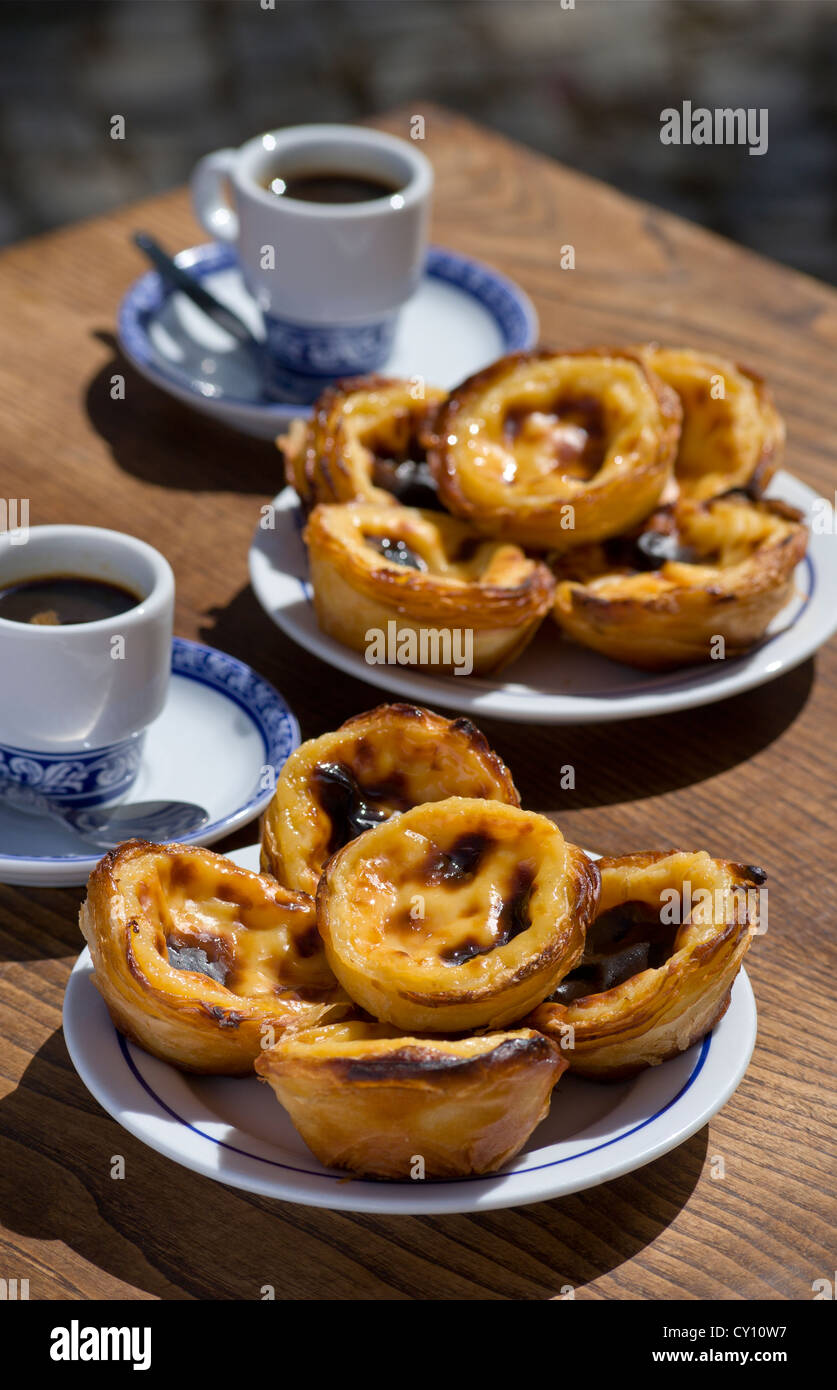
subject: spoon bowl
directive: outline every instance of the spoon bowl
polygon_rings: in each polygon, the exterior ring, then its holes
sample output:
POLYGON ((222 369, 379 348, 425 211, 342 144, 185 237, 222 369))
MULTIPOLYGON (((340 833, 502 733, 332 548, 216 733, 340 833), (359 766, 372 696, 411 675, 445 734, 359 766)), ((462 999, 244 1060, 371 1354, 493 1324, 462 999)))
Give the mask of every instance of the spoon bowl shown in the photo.
POLYGON ((209 811, 195 803, 171 800, 155 800, 67 810, 28 786, 0 777, 0 800, 26 814, 44 816, 67 826, 97 848, 108 850, 129 839, 142 839, 154 842, 174 841, 198 829, 209 821, 209 811))

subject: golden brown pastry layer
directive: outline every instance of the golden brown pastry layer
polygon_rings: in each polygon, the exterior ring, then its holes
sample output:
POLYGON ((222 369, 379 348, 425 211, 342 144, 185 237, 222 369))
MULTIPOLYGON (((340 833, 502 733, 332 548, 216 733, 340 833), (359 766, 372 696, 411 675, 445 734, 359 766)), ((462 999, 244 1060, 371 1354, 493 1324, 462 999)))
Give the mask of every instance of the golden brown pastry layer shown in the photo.
POLYGON ((546 1036, 528 1029, 450 1040, 406 1036, 381 1023, 345 1022, 302 1032, 258 1056, 255 1069, 269 1084, 311 1150, 323 1164, 385 1179, 445 1178, 493 1171, 515 1155, 548 1110, 550 1092, 567 1065, 559 1049, 546 1036))
POLYGON ((371 376, 342 381, 326 389, 313 407, 310 422, 295 421, 289 433, 278 441, 285 459, 287 480, 306 504, 366 501, 389 507, 417 492, 430 495, 433 481, 421 466, 425 459, 425 432, 445 394, 441 389, 423 385, 417 381, 371 376))
POLYGON ((328 966, 317 929, 314 905, 309 896, 292 892, 204 848, 130 841, 109 853, 92 872, 79 921, 92 956, 96 981, 117 1027, 147 1051, 186 1070, 211 1073, 247 1074, 264 1044, 290 1031, 344 1016, 351 1008, 328 966))
POLYGON ((777 501, 752 501, 740 493, 703 502, 685 500, 655 514, 637 536, 579 550, 557 561, 554 567, 558 583, 553 612, 558 625, 569 637, 618 661, 647 669, 663 669, 743 653, 763 636, 770 622, 794 594, 794 570, 805 554, 808 533, 797 510, 777 501))
POLYGON ((355 1002, 374 1017, 411 1032, 444 1032, 500 1027, 518 1019, 550 993, 582 955, 586 925, 592 918, 598 896, 598 870, 547 818, 500 802, 453 797, 435 804, 418 806, 362 835, 329 860, 317 893, 318 924, 332 969, 355 1002))
POLYGON ((731 988, 759 922, 759 889, 765 878, 763 870, 714 859, 704 852, 668 851, 599 859, 601 894, 595 920, 589 928, 582 960, 576 969, 564 977, 555 993, 526 1018, 527 1025, 543 1031, 560 1045, 572 1071, 595 1079, 620 1080, 678 1054, 708 1033, 728 1007, 731 988))
POLYGON ((735 488, 746 488, 754 495, 760 495, 782 462, 786 429, 762 378, 724 357, 683 348, 663 348, 651 343, 640 350, 647 365, 678 394, 684 416, 674 469, 682 496, 704 500, 735 488))
POLYGON ((554 591, 553 577, 546 565, 528 558, 518 546, 486 540, 461 521, 443 514, 404 507, 395 508, 358 504, 347 506, 316 506, 305 529, 315 606, 320 627, 339 642, 365 654, 369 649, 370 633, 385 633, 392 622, 401 641, 415 634, 415 665, 452 673, 462 661, 462 635, 454 641, 453 634, 472 633, 472 662, 474 673, 497 670, 524 650, 551 604, 554 591))
POLYGON ((289 886, 314 895, 328 857, 374 824, 418 804, 439 801, 453 795, 493 799, 519 806, 519 797, 510 773, 479 730, 466 719, 449 720, 431 711, 406 704, 387 704, 351 718, 337 730, 301 744, 282 767, 274 796, 262 819, 261 868, 289 886))
POLYGON ((627 349, 593 349, 575 353, 534 352, 511 354, 466 381, 452 393, 437 415, 428 459, 445 506, 488 535, 509 538, 536 548, 566 549, 619 533, 653 510, 672 474, 681 413, 677 396, 646 366, 639 355, 627 349))

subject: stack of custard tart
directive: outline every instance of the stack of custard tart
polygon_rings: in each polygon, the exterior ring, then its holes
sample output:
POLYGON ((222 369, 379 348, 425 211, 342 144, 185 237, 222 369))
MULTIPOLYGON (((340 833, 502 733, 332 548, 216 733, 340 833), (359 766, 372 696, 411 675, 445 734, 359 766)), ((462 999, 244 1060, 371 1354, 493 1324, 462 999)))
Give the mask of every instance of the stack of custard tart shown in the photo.
POLYGON ((549 1109, 551 1091, 565 1070, 602 1081, 623 1079, 679 1053, 708 1032, 728 1006, 732 984, 758 925, 760 870, 695 852, 665 851, 591 860, 546 817, 523 809, 509 770, 473 725, 406 704, 380 706, 299 747, 285 763, 263 821, 259 875, 201 847, 128 842, 108 854, 92 872, 80 919, 100 988, 116 1026, 142 1048, 186 1071, 260 1077, 268 1083, 311 1150, 323 1164, 378 1178, 447 1177, 492 1172, 516 1154, 549 1109))
POLYGON ((723 357, 685 349, 645 345, 558 353, 544 349, 506 356, 446 394, 423 384, 368 376, 327 388, 307 423, 297 422, 280 441, 289 481, 307 511, 306 539, 317 618, 323 632, 363 653, 371 630, 459 629, 473 632, 473 669, 478 674, 498 671, 521 653, 549 613, 565 638, 629 665, 660 670, 743 653, 754 645, 793 595, 794 569, 805 553, 808 534, 799 511, 762 495, 783 457, 785 427, 761 378, 723 357))

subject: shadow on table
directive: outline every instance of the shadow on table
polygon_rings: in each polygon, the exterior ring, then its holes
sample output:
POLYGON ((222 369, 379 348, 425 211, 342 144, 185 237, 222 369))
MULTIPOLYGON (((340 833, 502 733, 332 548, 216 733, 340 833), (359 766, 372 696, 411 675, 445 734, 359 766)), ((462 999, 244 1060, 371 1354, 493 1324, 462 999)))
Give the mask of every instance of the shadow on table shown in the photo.
POLYGON ((297 644, 275 625, 259 604, 252 589, 247 585, 226 606, 209 609, 201 620, 198 631, 199 640, 217 647, 250 664, 277 687, 290 704, 299 720, 304 738, 316 736, 334 728, 351 716, 397 697, 331 667, 297 644))
MULTIPOLYGON (((813 657, 774 681, 721 702, 661 716, 586 725, 547 725, 525 724, 471 716, 510 767, 525 806, 542 812, 559 813, 640 800, 703 782, 755 756, 782 735, 803 711, 813 687, 815 666, 813 657), (562 787, 566 767, 574 769, 575 787, 562 787)), ((391 699, 404 699, 338 671, 295 644, 266 616, 249 586, 238 593, 227 606, 209 610, 200 629, 201 639, 251 663, 283 692, 304 725, 304 738, 335 728, 343 719, 391 699)), ((439 710, 454 718, 456 710, 439 710)))
POLYGON ((0 907, 0 962, 20 961, 27 965, 44 960, 75 958, 86 945, 78 923, 79 907, 84 895, 83 887, 35 887, 3 885, 3 903, 0 907))
MULTIPOLYGON (((710 705, 637 720, 527 731, 529 756, 524 755, 520 774, 516 762, 511 763, 524 804, 541 811, 569 811, 641 800, 706 781, 749 760, 781 737, 803 711, 813 688, 815 666, 812 658, 766 685, 710 705), (575 769, 575 788, 565 789, 561 787, 562 767, 569 764, 575 769)), ((510 726, 501 726, 496 746, 502 753, 504 730, 510 726)))
POLYGON ((229 491, 273 495, 282 484, 282 464, 273 442, 246 436, 204 416, 168 395, 143 378, 123 355, 113 334, 100 329, 93 335, 113 353, 88 384, 85 405, 91 425, 108 444, 117 466, 148 484, 194 491, 229 491), (121 375, 125 381, 125 399, 112 399, 113 375, 121 375))
MULTIPOLYGON (((0 1105, 0 1219, 7 1228, 27 1240, 58 1242, 59 1279, 72 1296, 72 1276, 60 1269, 60 1243, 128 1288, 103 1290, 118 1298, 134 1288, 165 1299, 260 1299, 264 1285, 273 1285, 277 1299, 545 1299, 581 1287, 638 1255, 676 1218, 701 1176, 707 1151, 707 1128, 640 1171, 584 1193, 523 1208, 457 1216, 395 1217, 323 1211, 290 1205, 227 1188, 177 1166, 135 1140, 100 1109, 74 1073, 59 1029, 32 1059, 17 1087, 0 1105), (125 1179, 110 1177, 113 1156, 125 1157, 125 1179)), ((81 1273, 77 1292, 87 1297, 101 1282, 81 1273)), ((41 1297, 37 1276, 30 1278, 32 1299, 41 1297)))

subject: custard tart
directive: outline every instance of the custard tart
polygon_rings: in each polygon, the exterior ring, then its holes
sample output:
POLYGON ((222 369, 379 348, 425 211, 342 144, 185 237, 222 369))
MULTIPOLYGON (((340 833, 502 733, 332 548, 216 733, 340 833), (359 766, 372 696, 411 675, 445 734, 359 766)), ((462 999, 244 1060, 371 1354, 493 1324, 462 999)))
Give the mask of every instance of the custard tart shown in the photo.
POLYGON ((406 1036, 383 1024, 352 1021, 306 1030, 280 1042, 257 1058, 256 1070, 270 1085, 310 1149, 324 1165, 384 1179, 446 1178, 494 1171, 517 1153, 548 1110, 551 1090, 568 1064, 560 1049, 541 1033, 526 1029, 451 1040, 406 1036))
POLYGON ((479 730, 466 718, 450 720, 431 711, 406 704, 387 704, 351 718, 337 730, 303 743, 284 764, 261 825, 261 867, 283 884, 314 895, 328 857, 364 831, 415 805, 443 800, 453 795, 496 800, 518 807, 521 801, 509 771, 479 730))
POLYGON ((459 386, 438 412, 428 457, 444 505, 489 535, 513 539, 529 547, 565 549, 619 533, 653 511, 671 477, 681 413, 677 396, 632 351, 595 349, 584 352, 558 354, 544 350, 505 357, 459 386))
POLYGON ((598 899, 598 870, 580 850, 566 842, 556 825, 544 817, 500 802, 453 797, 437 803, 421 805, 364 833, 329 860, 317 892, 318 924, 332 969, 352 999, 373 1017, 407 1031, 444 1033, 498 1027, 514 1022, 545 998, 581 958, 586 927, 598 899))
POLYGON ((575 970, 566 975, 551 996, 525 1022, 552 1037, 563 1048, 572 1072, 596 1079, 621 1080, 680 1053, 707 1034, 728 1008, 732 985, 759 924, 760 889, 767 875, 761 869, 711 858, 707 852, 667 851, 600 859, 601 895, 596 919, 588 930, 583 958, 575 970))
POLYGON ((383 505, 435 505, 435 486, 426 463, 426 431, 446 392, 423 384, 416 378, 410 381, 371 376, 338 382, 325 390, 313 407, 310 422, 297 421, 278 442, 284 456, 287 479, 305 504, 365 501, 383 505))
POLYGON ((555 561, 558 582, 553 617, 566 636, 615 660, 646 669, 665 669, 742 654, 762 638, 770 622, 794 595, 794 572, 807 548, 807 531, 800 512, 779 501, 752 501, 742 493, 704 501, 684 500, 655 514, 637 534, 581 549, 555 561))
POLYGON ((528 644, 552 603, 555 583, 547 566, 526 556, 517 545, 487 540, 457 518, 420 509, 357 504, 347 506, 319 505, 311 513, 305 533, 316 612, 320 627, 331 637, 375 661, 464 675, 496 671, 517 657, 528 644))
POLYGON ((684 414, 674 471, 682 496, 704 500, 731 490, 745 488, 754 496, 761 495, 782 460, 786 428, 761 377, 723 357, 682 348, 662 348, 652 344, 641 349, 645 362, 679 397, 684 414))
POLYGON ((112 851, 93 869, 79 921, 91 953, 97 983, 117 1028, 149 1052, 185 1070, 208 1073, 249 1074, 259 1051, 288 1031, 317 1025, 352 1011, 328 966, 317 929, 313 902, 307 895, 294 893, 204 848, 130 841, 112 851))

